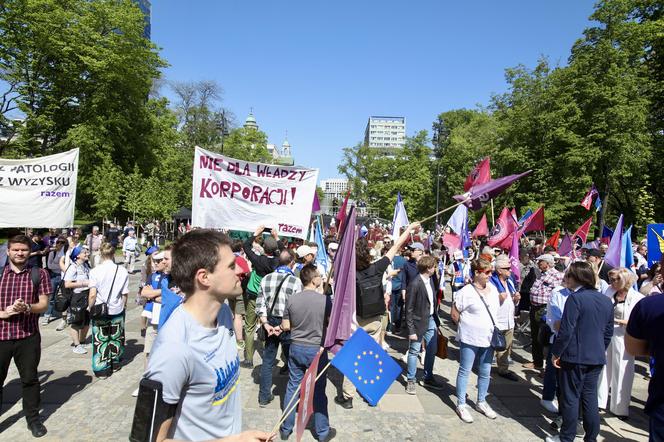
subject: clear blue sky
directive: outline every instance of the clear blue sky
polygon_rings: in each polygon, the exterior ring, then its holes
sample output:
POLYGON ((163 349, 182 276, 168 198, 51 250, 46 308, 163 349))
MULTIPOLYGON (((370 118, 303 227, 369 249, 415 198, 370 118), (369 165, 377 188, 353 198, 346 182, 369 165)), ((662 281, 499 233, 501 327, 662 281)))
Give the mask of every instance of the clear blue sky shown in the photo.
POLYGON ((225 88, 224 105, 233 110, 240 125, 252 107, 261 129, 267 133, 271 143, 281 145, 287 132, 297 164, 319 168, 321 179, 339 176, 336 167, 342 156, 342 148, 362 141, 367 118, 371 115, 406 116, 408 136, 422 129, 430 131, 433 120, 442 111, 488 103, 491 95, 505 91, 504 69, 522 63, 531 68, 543 54, 554 63, 566 64, 573 43, 589 25, 588 16, 592 13, 594 0, 531 1, 460 1, 272 0, 239 1, 235 0, 157 0, 152 2, 152 38, 171 67, 164 71, 166 80, 190 80, 215 79, 225 88))

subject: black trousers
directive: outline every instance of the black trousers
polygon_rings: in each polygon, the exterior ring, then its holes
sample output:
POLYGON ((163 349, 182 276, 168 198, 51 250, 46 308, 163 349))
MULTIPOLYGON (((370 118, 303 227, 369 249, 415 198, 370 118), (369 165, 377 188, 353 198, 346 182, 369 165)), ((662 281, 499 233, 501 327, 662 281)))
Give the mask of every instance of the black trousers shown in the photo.
POLYGON ((19 373, 22 385, 22 396, 23 410, 28 424, 39 421, 40 393, 40 384, 38 376, 38 366, 40 361, 41 351, 41 337, 38 332, 33 335, 23 339, 0 341, 0 415, 1 413, 3 387, 12 358, 13 358, 19 373))
POLYGON ((546 305, 534 306, 531 305, 529 316, 530 316, 531 338, 531 353, 534 365, 539 368, 544 367, 544 358, 543 347, 539 341, 540 328, 547 325, 541 322, 542 315, 546 312, 546 305))
POLYGON ((559 399, 560 411, 563 421, 560 433, 560 441, 571 442, 575 439, 580 405, 583 413, 583 426, 585 433, 584 441, 596 441, 600 428, 600 422, 598 402, 598 383, 603 365, 583 365, 561 362, 561 368, 559 372, 559 381, 560 395, 559 399))

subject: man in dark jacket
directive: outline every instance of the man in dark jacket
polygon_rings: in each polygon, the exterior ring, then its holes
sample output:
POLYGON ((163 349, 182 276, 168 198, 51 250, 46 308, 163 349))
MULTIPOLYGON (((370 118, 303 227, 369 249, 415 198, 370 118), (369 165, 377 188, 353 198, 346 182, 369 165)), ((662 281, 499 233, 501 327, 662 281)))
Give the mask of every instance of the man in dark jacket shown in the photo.
POLYGON ((561 394, 559 400, 560 410, 563 420, 559 436, 547 439, 547 441, 574 441, 579 411, 580 400, 583 408, 583 424, 586 441, 594 441, 599 433, 600 425, 598 403, 598 380, 606 360, 606 351, 613 334, 613 305, 609 298, 595 290, 596 277, 592 266, 586 262, 574 262, 570 266, 566 274, 568 288, 574 292, 567 299, 557 338, 551 349, 553 366, 560 369, 559 386, 561 394))
POLYGON ((245 338, 245 360, 241 362, 241 366, 245 368, 253 368, 254 339, 254 335, 258 322, 256 311, 256 300, 260 290, 261 282, 262 278, 271 273, 279 266, 278 239, 278 235, 276 229, 272 229, 271 236, 265 238, 263 242, 263 248, 264 254, 259 254, 254 251, 253 245, 257 238, 260 238, 262 234, 265 230, 265 226, 260 225, 256 230, 253 235, 244 242, 243 247, 246 257, 252 263, 252 269, 245 293, 247 298, 244 299, 245 309, 245 320, 244 324, 245 338))
POLYGON ((433 389, 442 389, 441 385, 434 380, 433 373, 433 368, 437 346, 437 328, 440 324, 437 312, 435 284, 432 277, 434 275, 437 264, 436 259, 431 256, 424 256, 417 261, 418 276, 413 279, 407 288, 406 305, 406 321, 409 337, 409 344, 406 393, 416 395, 416 380, 417 360, 423 340, 426 346, 426 353, 424 363, 424 377, 420 385, 433 389))

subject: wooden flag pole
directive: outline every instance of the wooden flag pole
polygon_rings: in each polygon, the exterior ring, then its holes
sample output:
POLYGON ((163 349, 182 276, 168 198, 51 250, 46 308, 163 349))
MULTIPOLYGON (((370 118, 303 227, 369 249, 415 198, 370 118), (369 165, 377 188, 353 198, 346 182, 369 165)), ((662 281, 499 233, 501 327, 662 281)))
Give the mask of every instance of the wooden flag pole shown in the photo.
POLYGON ((494 206, 493 199, 491 199, 490 201, 491 211, 492 219, 492 223, 495 227, 495 221, 494 206))
MULTIPOLYGON (((288 405, 284 407, 285 411, 282 415, 281 419, 278 422, 273 428, 270 433, 271 435, 276 434, 276 432, 289 415, 294 411, 297 406, 299 402, 299 394, 302 384, 301 382, 300 384, 294 393, 288 405), (296 401, 293 403, 294 399, 296 401)), ((331 361, 330 360, 318 374, 315 380, 316 382, 324 374, 331 365, 331 361)))
POLYGON ((436 216, 448 211, 456 207, 469 201, 472 198, 468 198, 464 200, 446 208, 430 216, 419 221, 417 222, 422 223, 431 219, 435 218, 436 216))

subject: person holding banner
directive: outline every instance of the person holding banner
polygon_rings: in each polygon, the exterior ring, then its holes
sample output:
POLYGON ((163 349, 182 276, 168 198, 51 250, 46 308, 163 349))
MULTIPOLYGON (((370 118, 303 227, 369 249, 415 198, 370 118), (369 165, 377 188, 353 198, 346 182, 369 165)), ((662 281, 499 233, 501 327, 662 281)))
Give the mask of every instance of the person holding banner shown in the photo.
POLYGON ((187 233, 175 242, 172 248, 172 261, 171 275, 174 282, 185 296, 184 302, 177 307, 160 331, 154 344, 144 378, 162 383, 162 399, 167 405, 166 418, 159 428, 157 440, 208 440, 212 439, 252 441, 268 441, 271 435, 260 431, 247 431, 241 433, 242 413, 239 360, 233 328, 232 313, 225 300, 238 296, 242 290, 239 276, 240 268, 236 265, 230 239, 222 233, 207 229, 200 229, 187 233))
MULTIPOLYGON (((324 331, 331 311, 331 301, 329 296, 319 293, 319 289, 322 284, 322 276, 315 266, 307 263, 300 271, 300 278, 304 290, 288 298, 284 312, 281 327, 284 331, 291 331, 291 341, 288 364, 289 372, 289 379, 284 400, 284 408, 290 404, 293 396, 303 378, 306 371, 322 348, 324 331)), ((317 381, 313 394, 314 406, 314 421, 316 436, 319 441, 327 441, 332 439, 337 431, 329 426, 328 401, 325 393, 326 383, 326 375, 322 375, 317 381)), ((295 408, 286 418, 280 429, 280 435, 283 440, 287 439, 292 432, 295 425, 295 408)), ((319 359, 317 372, 324 368, 328 361, 327 352, 323 349, 319 359)))

